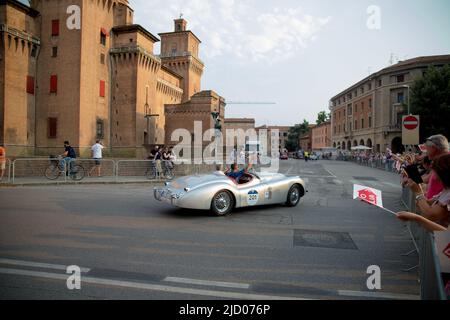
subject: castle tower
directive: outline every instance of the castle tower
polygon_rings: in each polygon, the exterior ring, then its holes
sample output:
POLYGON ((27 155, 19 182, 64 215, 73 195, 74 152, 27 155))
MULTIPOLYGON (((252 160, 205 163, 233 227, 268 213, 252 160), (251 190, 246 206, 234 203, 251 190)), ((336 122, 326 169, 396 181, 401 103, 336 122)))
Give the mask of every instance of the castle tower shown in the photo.
POLYGON ((201 92, 201 77, 203 73, 204 66, 203 62, 199 59, 199 46, 201 42, 192 31, 187 30, 187 21, 181 18, 174 20, 174 32, 160 33, 159 35, 161 39, 161 56, 162 64, 182 76, 183 78, 182 84, 183 94, 182 102, 186 102, 196 93, 201 92))
POLYGON ((40 24, 41 48, 38 59, 39 65, 36 84, 36 98, 38 102, 36 109, 36 128, 36 154, 56 153, 60 151, 62 142, 68 139, 82 157, 90 156, 90 146, 98 139, 103 140, 108 147, 110 145, 111 91, 111 70, 109 52, 112 46, 111 31, 116 24, 129 25, 133 24, 133 11, 126 0, 89 1, 83 0, 68 0, 50 1, 34 0, 30 2, 32 8, 40 12, 40 24))

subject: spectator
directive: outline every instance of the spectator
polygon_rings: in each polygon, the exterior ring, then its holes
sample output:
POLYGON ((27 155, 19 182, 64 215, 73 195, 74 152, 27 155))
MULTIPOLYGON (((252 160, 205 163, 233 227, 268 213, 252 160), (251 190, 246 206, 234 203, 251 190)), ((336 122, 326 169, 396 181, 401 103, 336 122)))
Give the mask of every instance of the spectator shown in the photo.
POLYGON ((150 152, 149 156, 146 158, 149 160, 155 160, 155 157, 156 155, 159 151, 159 146, 155 146, 150 152))
POLYGON ((438 231, 447 231, 448 229, 424 217, 414 213, 408 212, 400 212, 396 214, 398 218, 399 219, 403 221, 413 221, 418 223, 423 227, 429 231, 431 232, 438 231))
POLYGON ((157 149, 155 156, 154 154, 154 159, 156 164, 156 168, 159 176, 162 172, 163 172, 161 162, 162 158, 163 146, 161 147, 156 147, 157 149))
POLYGON ((101 178, 101 167, 102 155, 102 151, 104 147, 101 141, 97 139, 96 144, 94 144, 91 148, 91 155, 94 160, 95 160, 95 164, 93 168, 90 170, 89 175, 92 176, 95 170, 96 172, 97 170, 97 176, 101 178))
POLYGON ((173 163, 171 157, 172 159, 171 151, 170 153, 169 148, 165 147, 162 153, 162 159, 163 161, 165 166, 170 169, 173 169, 173 163))
MULTIPOLYGON (((426 141, 425 145, 427 150, 427 154, 430 160, 433 161, 440 156, 449 153, 449 146, 447 138, 442 135, 436 135, 429 137, 426 141)), ((427 191, 426 196, 427 199, 430 200, 435 196, 439 194, 444 188, 442 183, 437 179, 435 169, 429 178, 427 191)))
POLYGON ((0 181, 4 180, 3 179, 6 168, 6 150, 3 143, 1 143, 0 146, 0 181))
POLYGON ((450 222, 450 154, 446 154, 434 159, 432 166, 434 175, 437 181, 443 186, 443 190, 438 194, 434 196, 430 201, 426 199, 421 187, 411 180, 408 180, 408 186, 417 194, 416 198, 417 206, 420 210, 425 218, 437 223, 448 229, 450 222))
MULTIPOLYGON (((64 165, 67 171, 67 166, 68 164, 71 172, 72 170, 72 168, 74 159, 76 159, 76 153, 74 149, 71 146, 69 141, 64 141, 64 153, 60 156, 63 158, 60 163, 60 166, 63 171, 64 169, 64 165)), ((66 174, 68 175, 68 171, 66 174)))

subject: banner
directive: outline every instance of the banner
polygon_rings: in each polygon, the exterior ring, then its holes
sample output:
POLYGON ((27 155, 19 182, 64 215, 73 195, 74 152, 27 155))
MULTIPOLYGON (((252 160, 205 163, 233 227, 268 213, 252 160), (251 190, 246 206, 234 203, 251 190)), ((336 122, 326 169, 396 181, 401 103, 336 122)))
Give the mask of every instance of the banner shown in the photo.
POLYGON ((379 190, 365 186, 354 184, 353 200, 354 199, 358 199, 365 202, 366 203, 376 206, 384 210, 397 216, 398 215, 394 212, 388 209, 384 208, 382 198, 382 192, 379 190))

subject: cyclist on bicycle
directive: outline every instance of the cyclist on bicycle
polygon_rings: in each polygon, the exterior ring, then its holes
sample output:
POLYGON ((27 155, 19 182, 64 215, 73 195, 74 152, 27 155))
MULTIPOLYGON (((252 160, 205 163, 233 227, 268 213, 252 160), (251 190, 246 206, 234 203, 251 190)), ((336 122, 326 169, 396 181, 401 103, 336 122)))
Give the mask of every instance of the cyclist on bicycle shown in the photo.
POLYGON ((65 151, 64 152, 61 156, 62 158, 60 162, 61 171, 63 171, 64 165, 65 165, 67 169, 67 164, 72 172, 73 160, 77 158, 75 150, 71 147, 69 141, 64 141, 64 147, 65 151))

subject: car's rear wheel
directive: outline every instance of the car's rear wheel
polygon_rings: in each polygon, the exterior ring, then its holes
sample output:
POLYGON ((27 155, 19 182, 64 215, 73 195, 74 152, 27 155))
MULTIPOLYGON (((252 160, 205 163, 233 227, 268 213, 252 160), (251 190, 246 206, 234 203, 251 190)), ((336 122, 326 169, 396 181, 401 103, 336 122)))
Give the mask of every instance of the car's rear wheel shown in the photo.
POLYGON ((297 185, 293 185, 289 190, 287 197, 286 205, 290 207, 296 207, 300 200, 302 195, 300 186, 296 184, 297 185))
POLYGON ((217 192, 214 196, 211 203, 211 211, 218 216, 222 216, 226 215, 232 211, 234 207, 234 200, 233 196, 229 191, 225 190, 220 190, 222 191, 217 192))

